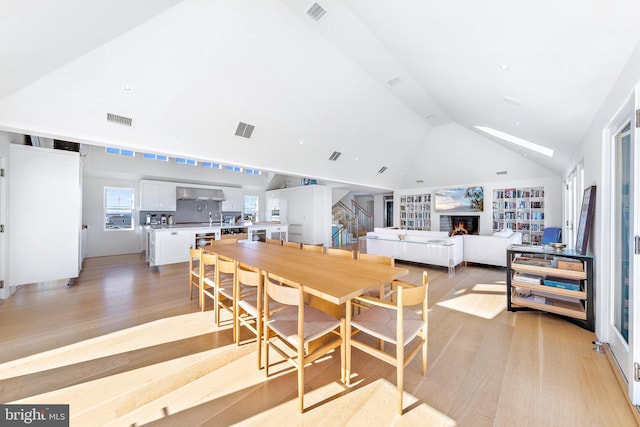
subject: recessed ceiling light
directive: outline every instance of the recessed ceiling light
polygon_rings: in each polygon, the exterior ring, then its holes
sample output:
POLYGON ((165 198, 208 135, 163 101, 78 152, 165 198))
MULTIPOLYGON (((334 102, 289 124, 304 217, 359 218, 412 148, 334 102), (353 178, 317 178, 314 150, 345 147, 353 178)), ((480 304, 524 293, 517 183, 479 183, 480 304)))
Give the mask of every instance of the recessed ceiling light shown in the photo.
POLYGON ((334 161, 336 161, 342 153, 340 152, 335 151, 329 156, 329 160, 334 161))
POLYGON ((518 122, 517 120, 515 123, 516 126, 519 126, 520 124, 519 120, 518 122))
POLYGON ((552 149, 536 144, 531 142, 506 133, 494 129, 489 127, 478 126, 474 126, 474 127, 488 134, 498 138, 525 148, 529 149, 547 156, 552 157, 554 152, 552 149))
POLYGON ((510 67, 509 66, 505 64, 501 64, 500 66, 501 70, 506 71, 510 69, 510 67))
POLYGON ((299 144, 302 145, 304 144, 304 141, 302 140, 300 140, 299 144))
POLYGON ((128 84, 124 83, 120 86, 122 87, 123 91, 128 92, 132 91, 131 90, 131 88, 128 84))

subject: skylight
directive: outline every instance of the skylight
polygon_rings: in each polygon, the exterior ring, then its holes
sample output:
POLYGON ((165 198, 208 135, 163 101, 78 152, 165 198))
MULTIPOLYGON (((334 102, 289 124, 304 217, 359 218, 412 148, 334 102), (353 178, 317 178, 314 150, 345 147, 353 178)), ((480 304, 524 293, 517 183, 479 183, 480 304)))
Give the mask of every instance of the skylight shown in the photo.
POLYGON ((503 140, 517 145, 534 151, 550 157, 552 157, 554 152, 552 149, 536 144, 531 142, 506 133, 494 129, 489 127, 477 126, 473 126, 476 128, 488 134, 503 140))

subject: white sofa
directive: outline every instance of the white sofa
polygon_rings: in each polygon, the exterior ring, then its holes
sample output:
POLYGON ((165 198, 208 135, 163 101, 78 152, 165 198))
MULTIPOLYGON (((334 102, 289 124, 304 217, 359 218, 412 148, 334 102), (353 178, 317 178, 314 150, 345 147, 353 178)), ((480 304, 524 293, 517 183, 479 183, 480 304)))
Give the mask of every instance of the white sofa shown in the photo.
POLYGON ((465 262, 469 262, 506 267, 506 248, 513 244, 522 244, 522 233, 518 232, 513 232, 512 234, 502 235, 495 233, 489 236, 485 235, 463 235, 463 257, 465 262))
POLYGON ((404 230, 392 228, 375 228, 373 232, 367 232, 367 252, 377 254, 394 257, 396 259, 440 266, 449 267, 449 259, 451 255, 452 267, 459 265, 462 261, 506 267, 506 249, 510 244, 522 244, 522 234, 518 232, 498 232, 490 236, 478 235, 458 235, 449 237, 447 232, 404 230), (446 242, 452 245, 440 244, 437 242, 446 242))
POLYGON ((463 236, 455 236, 449 237, 447 232, 404 230, 389 228, 375 228, 373 232, 367 232, 367 253, 379 254, 396 258, 395 259, 448 267, 455 267, 463 261, 463 236))

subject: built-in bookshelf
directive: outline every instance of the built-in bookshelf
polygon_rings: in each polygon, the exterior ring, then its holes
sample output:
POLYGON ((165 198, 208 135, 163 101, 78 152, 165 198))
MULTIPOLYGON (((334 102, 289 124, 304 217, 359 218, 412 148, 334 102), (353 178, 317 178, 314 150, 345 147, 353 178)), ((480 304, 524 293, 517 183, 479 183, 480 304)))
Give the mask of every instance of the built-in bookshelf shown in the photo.
POLYGON ((593 293, 594 285, 593 280, 593 257, 589 255, 582 255, 569 248, 559 252, 543 246, 512 246, 507 249, 507 309, 511 311, 532 310, 544 311, 562 316, 573 323, 591 331, 595 330, 595 311, 593 293))
POLYGON ((408 230, 423 230, 427 231, 431 230, 431 194, 415 194, 411 195, 404 195, 400 196, 400 204, 399 208, 400 216, 400 228, 408 230))
POLYGON ((544 187, 513 187, 515 188, 493 189, 493 231, 498 231, 506 228, 523 233, 523 243, 528 244, 540 244, 544 230, 544 187))

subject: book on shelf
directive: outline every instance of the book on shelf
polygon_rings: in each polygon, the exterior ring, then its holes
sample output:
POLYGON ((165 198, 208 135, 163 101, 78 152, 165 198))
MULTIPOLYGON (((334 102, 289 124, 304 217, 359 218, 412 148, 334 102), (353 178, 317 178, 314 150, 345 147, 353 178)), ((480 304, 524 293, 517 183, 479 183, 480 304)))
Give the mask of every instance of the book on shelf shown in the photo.
POLYGON ((552 301, 548 299, 543 295, 539 295, 528 290, 520 289, 516 288, 513 293, 513 298, 523 300, 540 304, 552 305, 552 301))
POLYGON ((584 271, 584 267, 582 262, 576 259, 560 257, 555 257, 557 268, 562 269, 576 271, 584 271))
POLYGON ((523 283, 531 284, 540 285, 544 279, 544 275, 528 273, 519 272, 513 275, 513 280, 523 283))
POLYGON ((552 267, 552 260, 548 260, 540 258, 524 257, 518 257, 513 260, 513 264, 517 264, 534 266, 547 267, 552 267))
POLYGON ((580 290, 580 280, 569 279, 565 278, 547 277, 544 281, 544 285, 564 289, 578 291, 580 290))

